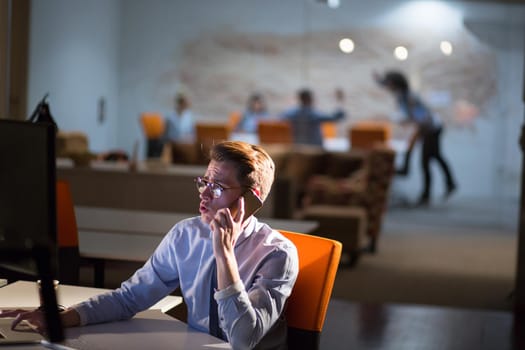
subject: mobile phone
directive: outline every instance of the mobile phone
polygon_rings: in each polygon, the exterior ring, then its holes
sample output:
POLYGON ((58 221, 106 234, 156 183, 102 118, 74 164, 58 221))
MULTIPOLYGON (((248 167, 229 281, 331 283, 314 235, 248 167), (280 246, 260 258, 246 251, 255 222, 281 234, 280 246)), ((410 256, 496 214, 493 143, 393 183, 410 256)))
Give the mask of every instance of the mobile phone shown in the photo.
POLYGON ((262 207, 263 203, 261 199, 256 195, 252 189, 248 189, 242 196, 244 197, 244 216, 243 220, 244 220, 254 214, 262 207))

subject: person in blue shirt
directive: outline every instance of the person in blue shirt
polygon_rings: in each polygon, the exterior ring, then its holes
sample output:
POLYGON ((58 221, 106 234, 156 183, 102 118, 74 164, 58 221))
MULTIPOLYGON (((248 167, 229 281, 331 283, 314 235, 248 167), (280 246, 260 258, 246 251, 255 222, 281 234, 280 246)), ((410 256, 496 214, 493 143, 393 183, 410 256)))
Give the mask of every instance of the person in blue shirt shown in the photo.
POLYGON ((174 111, 165 116, 166 128, 164 137, 165 141, 188 143, 194 142, 195 136, 195 122, 193 114, 190 107, 189 99, 183 94, 179 93, 174 97, 174 111))
POLYGON ((247 106, 237 127, 235 131, 250 133, 257 133, 257 129, 259 120, 264 119, 269 117, 264 99, 262 95, 256 93, 250 96, 248 101, 247 106))
MULTIPOLYGON (((299 266, 297 250, 292 242, 246 211, 245 192, 250 191, 264 201, 267 197, 274 179, 275 165, 268 153, 258 146, 239 141, 226 141, 214 145, 210 152, 210 161, 204 175, 195 179, 200 201, 199 216, 186 219, 174 225, 145 264, 117 289, 95 297, 66 309, 61 314, 62 324, 67 327, 129 319, 139 312, 148 308, 179 287, 187 307, 189 325, 194 329, 212 334, 229 342, 233 349, 251 349, 257 346, 266 349, 286 349, 287 328, 283 313, 286 303, 297 278, 299 266)), ((41 311, 10 310, 1 312, 0 317, 16 317, 14 325, 26 319, 40 330, 44 330, 41 311)))
POLYGON ((446 188, 444 198, 446 199, 456 190, 457 186, 449 166, 441 153, 440 140, 443 128, 442 122, 428 107, 421 99, 420 97, 411 91, 408 81, 402 72, 395 71, 388 71, 382 76, 375 74, 375 80, 393 94, 397 101, 398 106, 405 117, 405 122, 413 123, 416 127, 416 133, 410 144, 409 148, 405 154, 404 167, 397 173, 403 175, 408 174, 410 158, 415 141, 421 140, 422 144, 421 161, 421 165, 423 172, 423 190, 416 205, 426 206, 430 203, 432 178, 430 168, 430 160, 435 159, 439 164, 444 176, 446 188))
MULTIPOLYGON (((306 88, 298 91, 297 96, 298 102, 298 106, 287 111, 281 115, 281 119, 287 120, 291 123, 294 143, 319 146, 323 146, 323 140, 321 128, 321 123, 332 121, 340 121, 346 117, 345 111, 340 107, 336 109, 333 113, 324 113, 317 110, 314 106, 314 99, 312 91, 306 88)), ((336 90, 336 98, 337 102, 342 102, 344 97, 341 90, 336 90)))

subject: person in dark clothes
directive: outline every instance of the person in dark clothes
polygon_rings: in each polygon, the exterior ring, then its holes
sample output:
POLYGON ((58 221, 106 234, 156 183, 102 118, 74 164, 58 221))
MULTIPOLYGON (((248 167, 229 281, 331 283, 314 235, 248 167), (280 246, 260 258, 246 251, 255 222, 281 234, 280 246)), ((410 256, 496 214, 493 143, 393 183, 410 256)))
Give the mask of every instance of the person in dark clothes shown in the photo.
POLYGON ((446 188, 444 198, 446 199, 457 190, 457 186, 447 161, 442 157, 440 146, 440 139, 443 129, 443 125, 441 121, 427 106, 418 95, 412 92, 408 81, 402 72, 394 71, 388 71, 382 76, 378 74, 373 75, 376 81, 394 95, 397 101, 399 109, 403 112, 405 118, 404 122, 414 123, 416 127, 416 135, 410 143, 408 150, 405 154, 404 165, 397 173, 403 175, 407 175, 409 171, 409 165, 411 153, 416 140, 421 140, 422 144, 422 150, 421 165, 423 172, 423 190, 416 205, 426 206, 430 203, 432 180, 430 168, 430 162, 433 158, 437 161, 444 175, 446 188))

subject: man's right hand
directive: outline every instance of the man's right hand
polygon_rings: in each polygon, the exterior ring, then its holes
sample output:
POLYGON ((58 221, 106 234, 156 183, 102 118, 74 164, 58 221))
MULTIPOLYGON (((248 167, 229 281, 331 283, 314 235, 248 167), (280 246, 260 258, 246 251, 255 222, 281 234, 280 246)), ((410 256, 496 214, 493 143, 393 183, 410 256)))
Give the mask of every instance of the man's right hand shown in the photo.
MULTIPOLYGON (((0 310, 0 318, 14 318, 11 328, 15 330, 20 323, 25 320, 30 325, 32 329, 42 334, 46 331, 44 313, 39 309, 32 310, 20 309, 9 309, 7 310, 0 310)), ((75 309, 70 308, 60 313, 60 315, 63 327, 72 327, 80 325, 80 317, 78 313, 75 309)))
POLYGON ((43 334, 46 330, 43 312, 38 309, 27 311, 29 310, 23 309, 12 309, 8 310, 0 310, 0 318, 14 318, 11 327, 12 330, 17 330, 17 326, 24 320, 28 323, 33 330, 39 333, 43 334))

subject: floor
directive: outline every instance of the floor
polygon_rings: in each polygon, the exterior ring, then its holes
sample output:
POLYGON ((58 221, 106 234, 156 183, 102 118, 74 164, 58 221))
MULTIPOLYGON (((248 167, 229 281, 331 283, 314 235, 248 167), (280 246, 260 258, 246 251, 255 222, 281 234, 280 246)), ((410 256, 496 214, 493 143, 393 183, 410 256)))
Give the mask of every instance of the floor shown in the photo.
POLYGON ((517 332, 513 332, 513 320, 510 313, 499 311, 473 310, 416 305, 378 304, 368 304, 344 302, 336 299, 332 302, 328 316, 336 314, 338 318, 328 317, 321 339, 321 349, 384 350, 388 349, 411 350, 499 350, 524 349, 523 338, 518 345, 519 338, 517 332))
POLYGON ((448 202, 437 201, 428 208, 413 208, 402 202, 393 203, 386 214, 379 250, 376 256, 365 256, 352 271, 340 269, 328 311, 321 339, 321 349, 421 349, 425 350, 452 349, 525 349, 514 328, 509 297, 513 285, 518 221, 518 201, 452 199, 448 202), (433 242, 433 249, 416 249, 418 242, 433 242), (366 284, 378 290, 365 287, 360 290, 356 284, 366 284))

